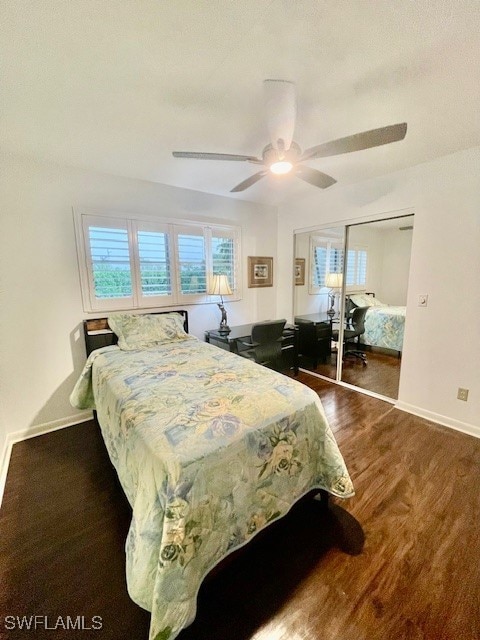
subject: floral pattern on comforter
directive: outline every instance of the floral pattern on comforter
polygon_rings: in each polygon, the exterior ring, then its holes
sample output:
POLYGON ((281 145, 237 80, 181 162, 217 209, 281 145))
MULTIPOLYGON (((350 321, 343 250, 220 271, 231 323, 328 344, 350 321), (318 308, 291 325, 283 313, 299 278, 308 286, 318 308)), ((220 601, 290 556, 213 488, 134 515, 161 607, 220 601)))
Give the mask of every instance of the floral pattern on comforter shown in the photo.
POLYGON ((365 332, 361 339, 362 342, 369 345, 400 351, 403 349, 404 328, 405 324, 406 307, 402 306, 389 306, 370 307, 365 317, 365 332))
POLYGON ((312 488, 323 488, 337 496, 346 497, 353 495, 352 483, 316 393, 298 382, 230 353, 192 338, 141 351, 122 351, 117 347, 106 347, 91 354, 71 396, 71 403, 78 408, 95 408, 108 451, 133 511, 126 547, 126 569, 129 594, 136 603, 152 612, 150 638, 156 640, 171 640, 195 618, 197 593, 203 579, 210 569, 230 552, 248 542, 259 530, 285 514, 295 502, 312 488))

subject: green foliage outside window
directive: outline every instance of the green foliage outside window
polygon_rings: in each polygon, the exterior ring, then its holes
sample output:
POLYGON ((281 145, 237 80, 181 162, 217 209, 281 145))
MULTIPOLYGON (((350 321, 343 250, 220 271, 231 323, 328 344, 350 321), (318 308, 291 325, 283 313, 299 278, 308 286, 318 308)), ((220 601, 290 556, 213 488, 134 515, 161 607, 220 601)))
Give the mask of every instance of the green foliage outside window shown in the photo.
POLYGON ((227 275, 230 285, 233 286, 234 272, 234 264, 233 260, 234 252, 234 243, 233 239, 227 238, 213 238, 213 275, 220 275, 224 274, 227 275))
POLYGON ((132 295, 132 288, 130 268, 106 263, 94 263, 93 268, 94 283, 95 289, 95 294, 97 298, 109 298, 128 297, 132 295))

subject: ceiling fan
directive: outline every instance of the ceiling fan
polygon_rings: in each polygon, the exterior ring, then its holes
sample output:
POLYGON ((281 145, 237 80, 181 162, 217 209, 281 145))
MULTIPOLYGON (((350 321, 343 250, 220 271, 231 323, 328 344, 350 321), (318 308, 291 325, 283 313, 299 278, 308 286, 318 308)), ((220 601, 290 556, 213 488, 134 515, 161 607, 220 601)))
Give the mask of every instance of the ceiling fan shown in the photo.
POLYGON ((296 98, 295 83, 283 80, 264 80, 266 119, 271 141, 263 150, 261 158, 245 155, 218 153, 173 151, 173 157, 206 160, 244 161, 265 167, 234 187, 230 192, 240 192, 255 184, 270 172, 277 175, 283 175, 292 172, 299 178, 312 185, 325 189, 336 183, 334 178, 318 170, 305 165, 305 161, 357 151, 387 144, 404 139, 407 129, 407 123, 400 123, 363 132, 311 147, 303 151, 293 139, 296 116, 296 98))

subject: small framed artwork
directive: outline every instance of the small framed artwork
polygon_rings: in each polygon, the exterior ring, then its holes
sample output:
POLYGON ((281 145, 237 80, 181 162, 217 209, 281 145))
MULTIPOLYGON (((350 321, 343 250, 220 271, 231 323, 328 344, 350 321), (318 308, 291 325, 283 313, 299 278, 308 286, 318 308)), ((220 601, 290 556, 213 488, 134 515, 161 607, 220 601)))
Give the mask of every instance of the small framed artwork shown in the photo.
POLYGON ((295 258, 295 285, 305 285, 305 259, 301 258, 295 258))
POLYGON ((256 257, 248 256, 248 287, 269 287, 273 286, 273 257, 256 257))

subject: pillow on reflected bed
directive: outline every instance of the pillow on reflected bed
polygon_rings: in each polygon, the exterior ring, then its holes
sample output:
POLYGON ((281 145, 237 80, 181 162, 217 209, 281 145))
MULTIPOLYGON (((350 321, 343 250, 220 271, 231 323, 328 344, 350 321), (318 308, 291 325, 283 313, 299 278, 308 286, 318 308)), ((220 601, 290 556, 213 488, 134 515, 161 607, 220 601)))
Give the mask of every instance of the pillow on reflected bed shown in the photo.
POLYGON ((151 314, 141 315, 136 315, 121 313, 108 316, 108 324, 118 338, 118 346, 123 350, 136 350, 147 349, 158 345, 177 340, 182 340, 190 338, 184 329, 182 315, 175 313, 171 313, 156 315, 151 314))
POLYGON ((354 294, 350 295, 350 299, 355 306, 359 307, 382 307, 387 306, 376 298, 372 296, 365 294, 354 294))

